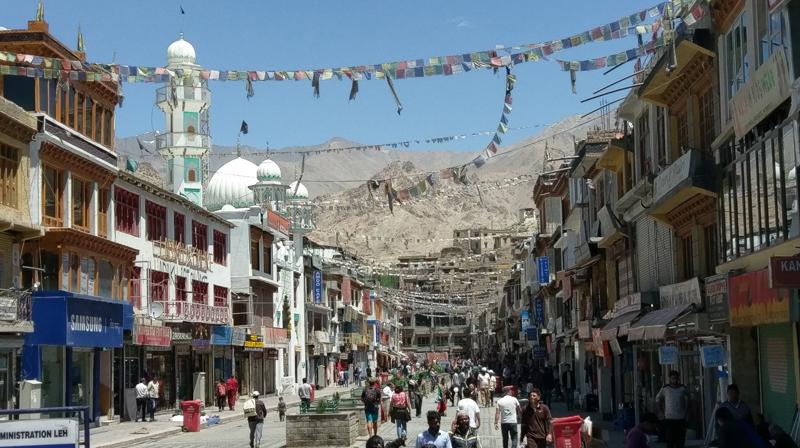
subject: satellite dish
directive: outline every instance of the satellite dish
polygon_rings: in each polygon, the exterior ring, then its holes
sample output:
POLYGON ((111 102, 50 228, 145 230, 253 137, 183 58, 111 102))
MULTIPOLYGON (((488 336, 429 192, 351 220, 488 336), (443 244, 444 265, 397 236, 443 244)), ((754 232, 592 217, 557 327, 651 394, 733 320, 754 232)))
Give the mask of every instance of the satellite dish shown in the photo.
POLYGON ((150 317, 153 318, 160 318, 164 313, 164 305, 159 302, 155 302, 150 304, 150 317))

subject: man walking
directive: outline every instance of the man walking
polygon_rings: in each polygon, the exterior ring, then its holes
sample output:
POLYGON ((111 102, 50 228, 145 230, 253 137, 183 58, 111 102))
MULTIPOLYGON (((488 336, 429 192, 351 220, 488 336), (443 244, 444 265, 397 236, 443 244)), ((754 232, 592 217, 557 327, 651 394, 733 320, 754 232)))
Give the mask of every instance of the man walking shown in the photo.
POLYGON ((561 380, 561 384, 564 391, 565 398, 567 410, 573 410, 574 406, 574 395, 576 386, 575 381, 575 377, 574 373, 571 369, 570 364, 565 364, 565 369, 562 375, 561 380))
POLYGON ((683 448, 685 443, 686 423, 689 401, 689 396, 688 389, 680 383, 680 374, 676 371, 671 371, 669 375, 669 383, 661 388, 656 397, 656 401, 659 409, 664 417, 664 429, 667 448, 683 448))
POLYGON ((489 407, 489 386, 490 376, 487 371, 487 370, 484 366, 478 376, 478 381, 480 393, 481 397, 480 398, 481 404, 485 407, 489 407))
POLYGON ((453 429, 450 435, 451 443, 454 448, 481 448, 481 444, 477 429, 471 426, 469 417, 465 411, 458 411, 453 429))
POLYGON ((145 378, 141 378, 139 382, 135 387, 136 394, 137 412, 135 420, 138 423, 139 413, 141 413, 142 422, 146 421, 147 408, 149 399, 147 386, 145 383, 145 378))
POLYGON ((511 394, 512 386, 504 386, 504 397, 497 401, 495 416, 495 430, 501 429, 502 434, 503 448, 509 448, 509 437, 511 441, 511 448, 517 448, 518 427, 517 427, 520 410, 520 405, 517 399, 511 394))
POLYGON ((264 420, 267 414, 267 410, 265 404, 259 398, 259 392, 255 390, 252 394, 252 399, 255 403, 256 414, 248 417, 249 435, 249 444, 250 448, 259 447, 262 436, 264 420))
POLYGON ((728 400, 720 404, 720 408, 726 408, 729 410, 736 420, 741 420, 753 425, 753 418, 752 413, 748 405, 740 399, 739 394, 740 394, 738 386, 735 384, 730 384, 727 388, 727 394, 728 400))
POLYGON ((155 421, 154 415, 159 397, 159 384, 158 380, 156 376, 154 376, 147 385, 147 395, 148 405, 150 416, 150 422, 155 421))
POLYGON ((528 405, 522 413, 521 424, 521 432, 520 443, 523 443, 527 437, 527 448, 546 448, 548 444, 553 442, 552 423, 551 425, 552 416, 548 407, 541 402, 541 391, 537 388, 533 388, 529 395, 528 405))
POLYGON ((418 448, 453 448, 450 437, 447 433, 440 430, 441 419, 438 412, 432 410, 427 413, 428 430, 427 430, 418 435, 415 447, 418 448))
POLYGON ((311 391, 312 393, 311 387, 307 382, 307 378, 303 378, 301 384, 298 389, 298 396, 301 401, 301 407, 305 407, 305 409, 309 409, 311 402, 311 391))
POLYGON ((361 395, 361 400, 364 405, 365 417, 368 434, 370 436, 376 436, 378 431, 379 408, 381 400, 381 393, 378 388, 377 380, 373 378, 369 378, 367 383, 361 395))
POLYGON ((626 437, 626 441, 625 448, 648 448, 648 435, 655 434, 657 433, 658 420, 656 415, 652 413, 645 413, 641 419, 640 424, 630 430, 626 437))
POLYGON ((227 399, 229 408, 232 412, 234 410, 235 404, 238 399, 239 389, 239 385, 234 373, 229 378, 226 383, 227 391, 227 399))
POLYGON ((473 392, 473 395, 468 395, 464 398, 458 401, 458 409, 459 413, 464 412, 469 416, 469 426, 474 429, 478 429, 480 426, 480 408, 476 402, 477 394, 473 392))

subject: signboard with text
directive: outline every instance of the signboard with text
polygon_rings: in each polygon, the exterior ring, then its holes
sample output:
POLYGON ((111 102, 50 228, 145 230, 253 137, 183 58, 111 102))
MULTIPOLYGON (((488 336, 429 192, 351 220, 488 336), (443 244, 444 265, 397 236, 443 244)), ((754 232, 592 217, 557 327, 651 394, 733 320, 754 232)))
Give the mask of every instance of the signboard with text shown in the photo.
POLYGON ((732 100, 733 118, 735 135, 737 140, 742 138, 790 95, 790 85, 787 61, 783 51, 775 51, 751 76, 741 89, 736 93, 732 100))
POLYGON ((37 419, 35 420, 25 420, 7 421, 0 423, 0 447, 31 448, 78 448, 79 436, 79 424, 77 419, 37 419))
POLYGON ((789 298, 788 289, 773 289, 769 287, 769 273, 766 269, 730 277, 729 284, 730 326, 752 326, 788 322, 790 314, 789 298))
POLYGON ((544 256, 540 256, 537 261, 538 271, 538 280, 540 284, 548 284, 550 280, 549 261, 548 257, 544 256))
POLYGON ((170 347, 172 340, 172 330, 170 327, 162 326, 138 325, 134 325, 134 340, 137 345, 144 345, 160 347, 170 347))
POLYGON ((706 298, 706 310, 708 317, 709 323, 727 323, 729 319, 728 288, 728 274, 726 273, 704 278, 706 298))
POLYGON ((660 365, 678 365, 678 348, 675 346, 661 346, 658 353, 660 365))
POLYGON ((800 256, 796 255, 794 256, 779 256, 771 257, 769 267, 770 287, 774 289, 783 288, 800 288, 800 256))
POLYGON ((264 350, 265 346, 264 339, 262 335, 251 334, 246 337, 244 344, 244 351, 253 351, 260 352, 264 350))
POLYGON ((679 283, 659 287, 660 305, 662 309, 682 305, 694 304, 698 306, 702 304, 702 296, 699 282, 699 278, 696 277, 689 280, 679 283))
POLYGON ((268 226, 272 229, 287 235, 289 234, 289 223, 288 219, 273 211, 269 210, 267 218, 268 226))
POLYGON ((322 289, 323 278, 322 271, 314 270, 312 276, 313 300, 315 304, 322 304, 322 289))
POLYGON ((722 345, 708 345, 701 347, 701 362, 704 368, 716 368, 725 365, 727 361, 727 353, 725 349, 722 345))

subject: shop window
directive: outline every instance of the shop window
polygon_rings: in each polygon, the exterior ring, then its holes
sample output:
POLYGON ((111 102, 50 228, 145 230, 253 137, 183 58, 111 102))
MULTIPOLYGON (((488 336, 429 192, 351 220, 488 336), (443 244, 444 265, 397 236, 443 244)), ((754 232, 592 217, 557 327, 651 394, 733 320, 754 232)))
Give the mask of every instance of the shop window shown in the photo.
POLYGON ((107 237, 108 233, 108 218, 109 196, 109 190, 101 187, 98 191, 98 203, 97 226, 98 235, 102 237, 107 237))
POLYGON ((668 158, 666 142, 667 137, 666 132, 665 108, 658 106, 660 107, 656 107, 655 122, 655 140, 657 165, 662 169, 666 167, 668 163, 668 158))
POLYGON ((699 96, 698 100, 699 110, 699 114, 700 148, 706 151, 710 151, 712 143, 715 138, 715 121, 714 98, 714 88, 708 88, 704 93, 699 96))
POLYGON ((429 315, 421 314, 415 314, 415 326, 419 326, 430 327, 431 325, 431 318, 429 315))
POLYGON ((115 217, 116 229, 125 233, 136 236, 139 236, 139 195, 129 192, 118 187, 115 187, 115 217))
POLYGON ((149 241, 161 241, 166 239, 166 220, 167 212, 166 207, 147 200, 145 201, 146 223, 146 236, 149 241))
POLYGON ((59 290, 58 280, 59 264, 59 256, 57 253, 46 251, 42 251, 40 256, 41 258, 41 266, 43 270, 41 273, 41 289, 47 291, 59 290))
POLYGON ((206 225, 193 220, 192 223, 192 246, 197 249, 207 252, 208 250, 208 229, 206 225))
POLYGON ((36 84, 35 83, 36 78, 29 78, 25 76, 11 75, 3 75, 3 96, 23 109, 30 112, 34 112, 36 108, 35 95, 36 84))
POLYGON ((683 279, 686 280, 694 277, 694 270, 693 243, 691 235, 687 235, 687 236, 680 238, 681 258, 682 271, 683 279))
POLYGON ((94 119, 94 140, 97 142, 102 142, 103 128, 102 129, 103 122, 102 118, 104 113, 102 108, 99 104, 95 104, 94 119))
POLYGON ((445 335, 437 335, 434 340, 435 346, 438 348, 444 348, 448 346, 449 344, 449 336, 445 335))
POLYGON ((71 193, 72 201, 72 226, 88 232, 89 224, 90 200, 91 194, 91 183, 90 183, 74 175, 72 177, 72 189, 71 193))
POLYGON ((111 149, 113 146, 114 139, 113 118, 113 113, 109 110, 104 111, 103 122, 104 133, 103 134, 103 144, 111 149))
POLYGON ((187 300, 186 277, 176 276, 175 281, 175 301, 182 302, 186 302, 187 300))
POLYGON ((186 231, 185 224, 185 215, 175 212, 174 215, 174 220, 173 237, 174 241, 181 244, 185 244, 185 235, 186 231))
POLYGON ((85 135, 90 138, 94 140, 94 130, 93 123, 94 125, 93 106, 94 106, 93 101, 91 97, 87 96, 85 102, 85 135))
POLYGON ((221 265, 225 265, 227 260, 227 236, 223 233, 214 229, 213 234, 213 241, 214 251, 213 255, 214 259, 214 262, 221 265))
POLYGON ((156 302, 163 302, 168 300, 169 275, 165 272, 150 270, 150 295, 149 299, 151 303, 156 302))
POLYGON ((73 126, 76 130, 82 133, 84 132, 84 116, 85 96, 81 93, 76 93, 75 110, 75 122, 73 126))
POLYGON ((18 184, 19 152, 16 148, 0 143, 0 204, 15 208, 18 204, 17 188, 18 184))
POLYGON ((68 125, 69 108, 70 94, 71 87, 67 84, 59 90, 59 103, 60 101, 59 112, 57 118, 60 122, 68 125))
POLYGON ((214 288, 214 306, 222 307, 226 307, 228 302, 228 288, 223 287, 215 285, 214 288))
POLYGON ((43 223, 47 226, 61 226, 63 222, 62 216, 63 210, 62 202, 63 200, 63 172, 48 165, 43 165, 42 186, 42 205, 43 223))
POLYGON ((684 108, 676 113, 677 137, 676 141, 677 145, 678 154, 683 154, 689 150, 689 130, 688 113, 686 108, 684 108))
POLYGON ((417 346, 425 347, 426 346, 430 346, 430 337, 426 336, 417 336, 416 341, 417 339, 417 346))
POLYGON ((783 9, 779 9, 771 13, 768 12, 767 2, 756 2, 757 6, 758 31, 760 44, 759 61, 759 66, 765 62, 774 52, 780 50, 786 52, 787 48, 787 42, 788 30, 786 22, 785 13, 783 9))
POLYGON ((68 102, 67 100, 68 110, 68 115, 65 124, 75 129, 77 128, 76 115, 76 102, 77 94, 74 88, 70 87, 67 92, 68 96, 68 102))
POLYGON ((79 291, 81 294, 96 295, 96 264, 94 258, 88 257, 82 257, 80 261, 80 272, 79 283, 80 287, 79 291))
POLYGON ((272 244, 273 240, 271 235, 265 234, 263 238, 263 258, 262 271, 272 276, 272 244))
POLYGON ((192 280, 192 303, 203 304, 208 304, 208 284, 204 282, 196 280, 192 280))
POLYGON ((108 260, 100 260, 99 265, 99 281, 98 296, 105 298, 113 299, 114 267, 108 260))
POLYGON ((131 268, 130 280, 129 295, 128 299, 131 305, 137 309, 141 309, 141 267, 135 266, 131 268))
POLYGON ((54 79, 47 79, 41 78, 38 80, 39 88, 39 111, 47 114, 54 118, 56 114, 56 85, 57 81, 54 79))
POLYGON ((703 229, 705 257, 705 272, 709 275, 715 272, 715 269, 719 261, 718 255, 719 251, 718 246, 717 227, 715 223, 704 227, 703 229))
POLYGON ((251 236, 250 245, 250 255, 251 269, 259 271, 261 270, 260 262, 261 258, 260 249, 260 238, 255 238, 251 236))

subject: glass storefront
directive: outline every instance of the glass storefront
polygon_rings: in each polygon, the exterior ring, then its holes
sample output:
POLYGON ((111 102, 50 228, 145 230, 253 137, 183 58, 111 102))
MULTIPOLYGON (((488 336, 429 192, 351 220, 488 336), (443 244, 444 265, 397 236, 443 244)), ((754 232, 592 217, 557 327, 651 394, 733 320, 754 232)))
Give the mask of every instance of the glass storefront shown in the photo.
POLYGON ((92 395, 93 387, 93 377, 94 371, 93 367, 94 355, 94 350, 90 349, 74 349, 72 353, 72 361, 70 377, 71 406, 87 406, 91 407, 93 403, 92 395))
POLYGON ((176 387, 175 387, 178 400, 191 400, 193 392, 192 386, 193 376, 192 362, 189 345, 178 345, 176 348, 176 364, 175 369, 176 387))
POLYGON ((159 383, 159 398, 157 402, 157 410, 172 409, 175 398, 173 395, 173 377, 176 371, 174 367, 174 358, 172 350, 168 348, 166 350, 148 351, 145 354, 145 375, 148 379, 157 378, 159 383))
POLYGON ((42 375, 41 396, 42 407, 57 407, 63 405, 65 374, 65 348, 60 346, 41 346, 41 369, 42 375))

